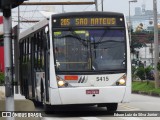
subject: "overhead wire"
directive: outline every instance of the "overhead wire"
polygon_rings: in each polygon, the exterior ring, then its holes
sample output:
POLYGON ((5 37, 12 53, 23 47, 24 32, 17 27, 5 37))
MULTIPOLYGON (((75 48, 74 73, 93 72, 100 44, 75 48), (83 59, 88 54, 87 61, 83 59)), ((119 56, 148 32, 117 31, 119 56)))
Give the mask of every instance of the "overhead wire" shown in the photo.
MULTIPOLYGON (((25 8, 23 14, 21 18, 24 18, 26 11, 28 6, 25 6, 25 8)), ((25 24, 20 22, 20 24, 21 24, 26 27, 26 25, 25 24)), ((30 25, 30 23, 26 23, 29 25, 30 25)), ((28 2, 29 2, 29 1, 28 0, 28 2)))
POLYGON ((89 5, 82 10, 85 11, 92 5, 89 5))
MULTIPOLYGON (((27 10, 27 6, 26 6, 24 11, 22 12, 24 12, 22 17, 20 18, 25 19, 25 16, 24 18, 25 14, 25 13, 29 12, 27 10)), ((32 13, 33 11, 33 13, 32 17, 29 18, 33 18, 34 15, 37 10, 38 6, 37 5, 36 9, 31 11, 32 13)), ((30 26, 32 26, 34 24, 32 23, 26 23, 30 26)), ((26 27, 27 26, 23 23, 20 24, 22 24, 26 27)), ((41 0, 38 1, 41 2, 41 0)))
POLYGON ((25 12, 28 6, 25 6, 25 9, 23 14, 22 17, 24 17, 24 16, 26 12, 25 12))
MULTIPOLYGON (((33 14, 31 18, 33 18, 33 17, 39 6, 37 6, 33 13, 33 14)), ((41 0, 38 1, 41 2, 41 0)))

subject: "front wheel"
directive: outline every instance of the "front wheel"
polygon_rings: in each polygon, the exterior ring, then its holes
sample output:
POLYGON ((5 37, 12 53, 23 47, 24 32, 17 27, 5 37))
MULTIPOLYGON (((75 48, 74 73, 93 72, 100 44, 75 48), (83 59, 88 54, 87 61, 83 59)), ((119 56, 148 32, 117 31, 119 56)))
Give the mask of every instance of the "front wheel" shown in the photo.
POLYGON ((46 104, 45 101, 45 93, 43 91, 42 96, 42 101, 44 110, 46 114, 50 114, 54 112, 53 106, 49 104, 46 104))
POLYGON ((53 106, 46 104, 44 104, 44 110, 46 114, 50 114, 54 113, 53 106))
POLYGON ((112 112, 116 111, 118 107, 118 103, 109 103, 105 106, 107 107, 107 111, 112 112))

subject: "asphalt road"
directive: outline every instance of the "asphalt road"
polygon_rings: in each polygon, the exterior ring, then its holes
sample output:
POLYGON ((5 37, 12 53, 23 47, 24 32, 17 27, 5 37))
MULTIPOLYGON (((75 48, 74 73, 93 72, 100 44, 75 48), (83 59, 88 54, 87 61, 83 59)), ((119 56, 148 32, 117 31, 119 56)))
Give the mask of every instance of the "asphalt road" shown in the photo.
MULTIPOLYGON (((130 103, 120 103, 118 107, 118 112, 117 112, 113 114, 107 113, 106 109, 105 107, 99 108, 95 106, 85 107, 65 107, 61 109, 56 109, 57 111, 53 113, 49 114, 45 114, 43 111, 43 107, 42 106, 36 107, 36 111, 41 111, 43 116, 46 116, 40 119, 43 120, 160 120, 160 97, 146 96, 144 95, 132 94, 130 103), (155 117, 153 116, 157 116, 156 113, 157 110, 159 117, 155 117), (145 117, 150 114, 147 113, 150 113, 151 117, 145 117), (134 113, 135 111, 135 115, 134 113), (145 111, 147 112, 144 112, 145 111), (149 111, 151 112, 148 112, 149 111), (130 116, 132 117, 129 117, 130 116)), ((18 95, 14 95, 14 98, 17 99, 25 99, 24 96, 18 95)))
MULTIPOLYGON (((43 117, 42 120, 52 120, 50 119, 59 120, 158 120, 160 119, 160 97, 156 97, 146 96, 142 95, 132 94, 130 103, 120 103, 118 107, 118 112, 112 114, 107 112, 105 107, 101 108, 95 107, 97 106, 87 107, 69 107, 71 108, 66 107, 61 110, 56 109, 58 110, 54 113, 48 114, 43 113, 44 116, 47 116, 45 117, 43 117), (158 112, 159 117, 154 117, 158 115, 157 114, 158 112)), ((36 107, 37 111, 43 111, 43 107, 36 107)))

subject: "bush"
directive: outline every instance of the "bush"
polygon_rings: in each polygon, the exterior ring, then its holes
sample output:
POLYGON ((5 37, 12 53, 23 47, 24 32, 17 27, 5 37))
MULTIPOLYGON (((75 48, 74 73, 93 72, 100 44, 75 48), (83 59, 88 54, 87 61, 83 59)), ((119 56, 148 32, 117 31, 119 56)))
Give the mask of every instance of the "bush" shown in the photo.
POLYGON ((145 71, 144 67, 140 67, 138 68, 137 69, 136 75, 142 80, 145 80, 145 71))
POLYGON ((0 85, 4 84, 4 73, 0 72, 0 85))
POLYGON ((139 77, 136 75, 137 69, 135 66, 132 66, 132 80, 135 80, 139 77))
POLYGON ((145 68, 146 76, 148 76, 149 75, 151 70, 153 70, 153 67, 149 66, 145 68))
POLYGON ((132 75, 134 75, 136 71, 137 70, 135 66, 132 66, 132 75))
POLYGON ((157 64, 157 68, 159 72, 160 70, 160 60, 157 64))

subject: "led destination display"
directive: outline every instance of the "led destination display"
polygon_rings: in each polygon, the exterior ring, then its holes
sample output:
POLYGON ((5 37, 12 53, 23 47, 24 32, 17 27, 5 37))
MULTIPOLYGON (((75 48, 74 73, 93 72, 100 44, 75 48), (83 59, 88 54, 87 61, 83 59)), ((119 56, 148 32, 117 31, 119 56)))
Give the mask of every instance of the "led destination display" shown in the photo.
POLYGON ((116 18, 62 18, 64 19, 60 19, 60 25, 63 26, 72 26, 70 25, 75 26, 107 26, 105 25, 109 26, 116 25, 116 18))

